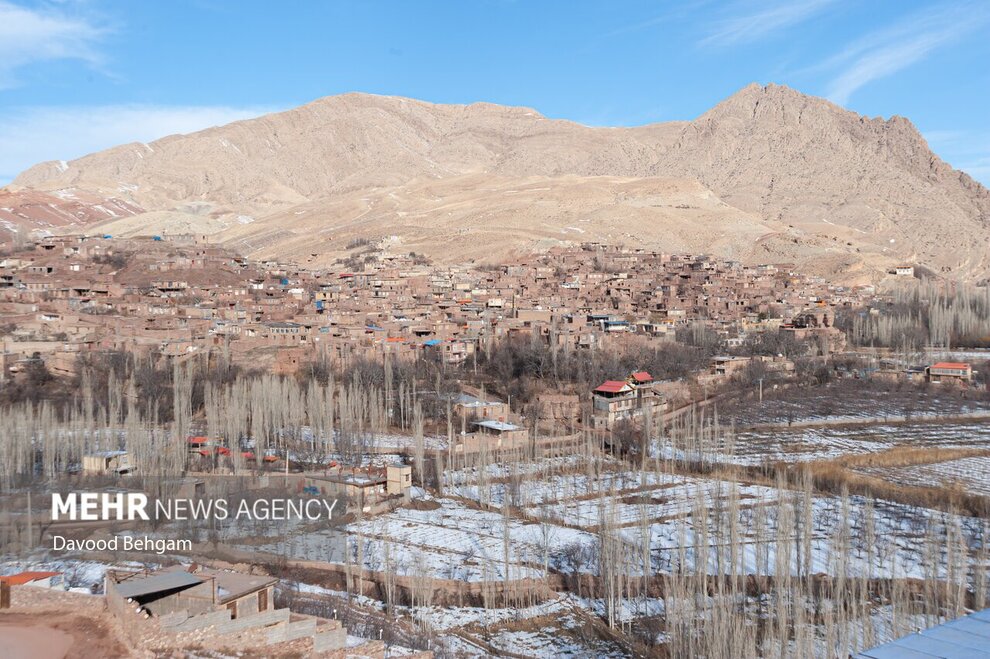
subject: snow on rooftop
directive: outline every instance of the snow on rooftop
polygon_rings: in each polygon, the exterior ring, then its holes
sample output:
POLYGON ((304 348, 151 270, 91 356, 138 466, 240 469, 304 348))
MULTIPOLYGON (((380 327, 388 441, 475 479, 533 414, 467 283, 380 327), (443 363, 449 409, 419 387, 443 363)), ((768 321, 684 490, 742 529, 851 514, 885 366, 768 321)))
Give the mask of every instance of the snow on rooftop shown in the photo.
POLYGON ((486 420, 488 419, 476 422, 474 425, 501 432, 519 430, 520 427, 510 423, 494 420, 486 420))

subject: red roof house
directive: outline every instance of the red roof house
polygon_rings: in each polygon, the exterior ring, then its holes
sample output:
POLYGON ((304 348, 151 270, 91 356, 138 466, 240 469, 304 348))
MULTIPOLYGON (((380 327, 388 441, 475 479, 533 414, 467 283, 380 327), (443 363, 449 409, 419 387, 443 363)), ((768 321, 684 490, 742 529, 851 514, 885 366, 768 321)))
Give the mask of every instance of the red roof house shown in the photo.
POLYGON ((624 381, 606 381, 593 390, 595 393, 608 394, 618 394, 627 392, 632 390, 629 384, 624 381))
POLYGON ((973 375, 970 363, 958 362, 938 362, 927 368, 927 375, 929 380, 933 382, 940 382, 944 379, 951 381, 970 381, 973 375))
POLYGON ((971 364, 959 362, 939 362, 932 365, 932 369, 956 370, 965 371, 969 370, 971 364))

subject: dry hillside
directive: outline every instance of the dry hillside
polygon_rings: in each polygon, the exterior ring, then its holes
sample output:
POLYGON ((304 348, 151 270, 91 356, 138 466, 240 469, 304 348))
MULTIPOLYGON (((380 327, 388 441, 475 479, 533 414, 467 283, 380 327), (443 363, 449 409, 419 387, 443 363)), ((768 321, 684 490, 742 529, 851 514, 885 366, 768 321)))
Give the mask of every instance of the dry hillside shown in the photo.
POLYGON ((124 221, 100 218, 100 229, 150 233, 199 228, 249 255, 325 262, 356 236, 382 240, 396 249, 425 252, 442 261, 480 258, 495 259, 565 241, 600 240, 672 250, 703 250, 755 261, 796 261, 823 272, 874 275, 898 261, 918 263, 955 276, 983 280, 990 272, 990 191, 938 159, 906 118, 870 119, 781 86, 750 85, 695 120, 628 128, 593 128, 543 117, 533 110, 485 104, 437 105, 401 98, 350 94, 322 99, 293 110, 150 143, 123 145, 67 163, 43 163, 24 172, 7 191, 11 195, 44 192, 110 199, 147 214, 124 221))

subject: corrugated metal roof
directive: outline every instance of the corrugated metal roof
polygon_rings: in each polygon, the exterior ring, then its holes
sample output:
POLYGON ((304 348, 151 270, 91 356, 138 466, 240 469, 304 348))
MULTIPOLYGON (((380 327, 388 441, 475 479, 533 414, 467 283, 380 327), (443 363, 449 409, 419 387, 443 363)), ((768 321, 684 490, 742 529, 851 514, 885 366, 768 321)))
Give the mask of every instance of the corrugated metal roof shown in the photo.
POLYGON ((491 420, 485 419, 486 420, 476 421, 474 425, 498 431, 511 431, 518 430, 521 428, 513 424, 495 420, 491 420))
POLYGON ((167 591, 194 586, 202 582, 203 578, 186 572, 176 571, 174 572, 161 572, 145 577, 133 577, 121 582, 116 585, 118 593, 124 597, 136 597, 158 592, 167 591))
POLYGON ((911 658, 928 659, 934 658, 949 659, 990 659, 990 608, 890 642, 856 655, 856 659, 874 659, 911 658))
POLYGON ((957 362, 939 362, 932 365, 931 368, 936 369, 964 370, 968 369, 971 366, 967 363, 957 362))
POLYGON ((627 382, 623 381, 606 381, 593 391, 605 393, 620 393, 631 389, 627 382))

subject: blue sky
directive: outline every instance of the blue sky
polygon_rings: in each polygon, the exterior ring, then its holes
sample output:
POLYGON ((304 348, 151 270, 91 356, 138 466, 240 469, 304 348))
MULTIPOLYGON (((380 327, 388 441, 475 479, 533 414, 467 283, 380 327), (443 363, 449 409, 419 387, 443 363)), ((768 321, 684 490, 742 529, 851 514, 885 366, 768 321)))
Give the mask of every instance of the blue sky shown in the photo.
POLYGON ((435 102, 486 101, 532 107, 546 115, 596 125, 629 125, 693 118, 750 82, 778 82, 871 116, 903 115, 911 119, 945 160, 990 184, 990 0, 927 2, 868 0, 597 1, 563 0, 334 1, 172 0, 0 0, 0 184, 39 160, 72 158, 123 142, 152 139, 302 104, 323 96, 351 91, 408 96, 435 102))

